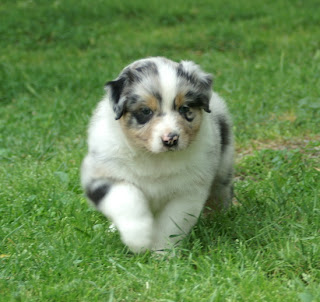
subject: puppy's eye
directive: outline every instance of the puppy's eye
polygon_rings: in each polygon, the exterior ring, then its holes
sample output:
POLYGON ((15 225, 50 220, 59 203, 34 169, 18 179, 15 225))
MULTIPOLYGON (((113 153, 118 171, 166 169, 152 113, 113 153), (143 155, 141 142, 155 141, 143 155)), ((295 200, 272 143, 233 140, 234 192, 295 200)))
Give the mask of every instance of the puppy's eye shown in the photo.
POLYGON ((190 111, 190 108, 188 106, 184 105, 179 108, 179 113, 181 114, 185 114, 190 111))
POLYGON ((153 115, 153 111, 149 108, 147 107, 143 107, 139 109, 138 110, 133 112, 132 114, 138 123, 138 124, 142 125, 147 123, 148 121, 152 119, 153 115))
POLYGON ((153 113, 151 109, 147 107, 145 107, 141 109, 141 113, 146 116, 152 115, 152 113, 153 113))
POLYGON ((179 112, 187 121, 192 122, 194 118, 195 114, 194 113, 187 105, 184 105, 179 108, 179 112))

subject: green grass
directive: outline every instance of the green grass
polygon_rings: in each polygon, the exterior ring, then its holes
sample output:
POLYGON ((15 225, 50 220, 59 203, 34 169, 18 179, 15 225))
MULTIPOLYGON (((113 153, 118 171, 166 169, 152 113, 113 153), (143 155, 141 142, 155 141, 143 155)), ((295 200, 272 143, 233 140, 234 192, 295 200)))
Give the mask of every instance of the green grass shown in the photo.
POLYGON ((63 1, 4 1, 0 3, 0 272, 0 301, 297 301, 320 301, 320 166, 319 119, 320 101, 320 5, 318 1, 258 1, 192 0, 136 1, 69 0, 63 1), (235 191, 239 205, 213 218, 203 218, 183 244, 167 255, 161 256, 151 254, 133 255, 121 244, 118 234, 107 232, 109 223, 102 215, 88 206, 79 183, 79 166, 86 152, 86 129, 91 112, 102 95, 104 83, 116 76, 120 69, 135 59, 161 54, 175 60, 192 59, 215 76, 215 89, 227 100, 234 119, 234 128, 238 152, 235 191))

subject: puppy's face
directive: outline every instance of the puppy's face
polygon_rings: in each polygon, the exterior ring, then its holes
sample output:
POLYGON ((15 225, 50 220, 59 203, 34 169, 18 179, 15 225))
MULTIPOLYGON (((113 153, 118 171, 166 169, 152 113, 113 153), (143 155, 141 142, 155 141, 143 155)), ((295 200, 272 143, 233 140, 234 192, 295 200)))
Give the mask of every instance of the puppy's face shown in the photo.
POLYGON ((204 73, 198 66, 191 62, 176 63, 163 58, 151 58, 135 62, 124 69, 117 79, 106 84, 116 117, 119 121, 123 131, 130 142, 137 147, 155 153, 178 150, 182 150, 188 147, 195 138, 200 127, 204 111, 209 112, 209 101, 211 97, 211 86, 212 82, 211 75, 204 73))

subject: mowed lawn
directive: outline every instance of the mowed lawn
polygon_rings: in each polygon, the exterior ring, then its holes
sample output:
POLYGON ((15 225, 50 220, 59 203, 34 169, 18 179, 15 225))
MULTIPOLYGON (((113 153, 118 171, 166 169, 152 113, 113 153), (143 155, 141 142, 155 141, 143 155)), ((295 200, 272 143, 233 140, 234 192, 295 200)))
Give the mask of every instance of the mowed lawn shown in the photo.
POLYGON ((0 4, 0 301, 258 301, 320 301, 320 117, 320 2, 315 0, 269 1, 240 0, 114 1, 92 0, 21 1, 2 0, 0 4), (184 59, 193 60, 215 76, 214 89, 226 99, 233 117, 237 151, 235 186, 236 201, 231 209, 214 217, 202 218, 182 245, 164 255, 145 254, 133 255, 121 243, 118 234, 107 231, 110 222, 88 205, 79 183, 79 168, 86 151, 86 128, 93 109, 103 94, 104 82, 115 78, 122 68, 137 58, 156 55, 165 56, 178 61, 184 59))

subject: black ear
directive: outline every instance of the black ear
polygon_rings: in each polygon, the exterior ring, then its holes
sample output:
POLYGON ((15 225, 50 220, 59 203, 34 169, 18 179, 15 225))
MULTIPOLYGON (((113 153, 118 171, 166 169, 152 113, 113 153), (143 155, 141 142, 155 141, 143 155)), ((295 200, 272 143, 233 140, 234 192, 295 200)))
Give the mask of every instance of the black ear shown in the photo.
POLYGON ((208 95, 202 95, 200 99, 199 100, 201 105, 200 106, 202 109, 208 113, 212 112, 211 111, 209 108, 210 98, 208 95))
POLYGON ((211 95, 205 94, 207 93, 195 92, 190 91, 186 94, 187 100, 187 104, 191 107, 193 107, 200 108, 209 113, 211 112, 210 108, 210 101, 211 95))
POLYGON ((112 102, 113 108, 114 111, 116 115, 115 118, 116 120, 120 119, 122 115, 123 115, 125 102, 124 101, 120 101, 121 97, 121 95, 125 86, 126 81, 126 77, 121 77, 117 79, 106 83, 105 86, 106 89, 109 90, 110 94, 110 98, 112 102))

